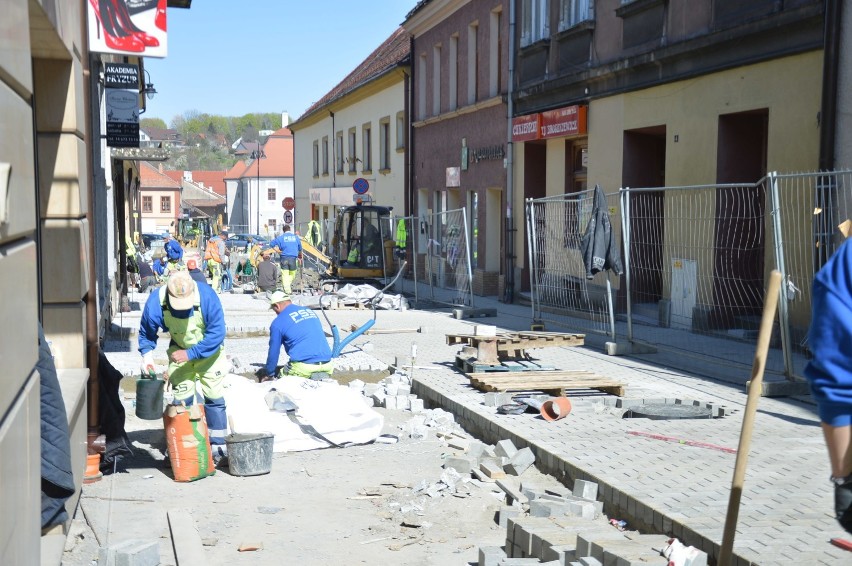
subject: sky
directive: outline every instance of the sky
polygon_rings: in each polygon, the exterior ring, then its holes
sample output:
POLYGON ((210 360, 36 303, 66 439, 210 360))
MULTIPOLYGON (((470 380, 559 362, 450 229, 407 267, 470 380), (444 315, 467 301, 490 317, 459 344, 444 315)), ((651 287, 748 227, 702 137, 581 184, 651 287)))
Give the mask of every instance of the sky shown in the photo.
POLYGON ((288 112, 292 122, 342 80, 399 27, 418 0, 194 0, 190 9, 168 8, 168 55, 165 59, 145 58, 145 67, 158 93, 149 102, 145 118, 162 118, 169 126, 174 117, 191 110, 211 114, 238 116, 254 112, 288 112))

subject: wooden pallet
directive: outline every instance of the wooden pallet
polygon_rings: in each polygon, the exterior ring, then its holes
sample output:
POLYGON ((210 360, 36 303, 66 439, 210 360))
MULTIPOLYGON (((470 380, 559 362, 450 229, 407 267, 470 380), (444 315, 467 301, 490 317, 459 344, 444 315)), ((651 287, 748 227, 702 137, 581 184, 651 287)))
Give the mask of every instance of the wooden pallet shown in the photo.
POLYGON ((455 367, 464 373, 469 374, 487 372, 524 372, 545 371, 554 370, 554 366, 546 366, 530 360, 505 360, 498 364, 491 364, 481 363, 475 359, 466 359, 457 355, 455 362, 455 367))
POLYGON ((624 385, 618 381, 586 371, 559 371, 518 372, 468 373, 472 386, 481 391, 490 392, 497 392, 539 390, 555 395, 564 395, 567 390, 593 389, 603 391, 620 397, 624 395, 624 385))
POLYGON ((448 345, 461 344, 477 347, 481 342, 492 341, 496 339, 498 352, 522 352, 526 349, 559 346, 580 346, 584 344, 585 334, 546 332, 515 332, 507 333, 497 333, 496 337, 481 336, 466 334, 446 334, 446 341, 448 345))

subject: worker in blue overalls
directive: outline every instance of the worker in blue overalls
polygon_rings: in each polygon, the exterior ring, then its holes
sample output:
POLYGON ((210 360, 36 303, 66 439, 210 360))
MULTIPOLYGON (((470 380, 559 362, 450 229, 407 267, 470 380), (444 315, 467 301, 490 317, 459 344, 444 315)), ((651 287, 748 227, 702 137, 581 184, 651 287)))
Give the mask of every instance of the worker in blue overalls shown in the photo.
POLYGON ((173 390, 175 403, 185 402, 188 406, 194 403, 196 391, 195 381, 199 381, 204 404, 214 462, 218 464, 227 454, 225 439, 227 425, 226 406, 223 394, 223 382, 229 368, 224 351, 225 327, 224 313, 218 296, 211 286, 197 284, 186 271, 177 271, 170 276, 167 284, 149 296, 142 314, 138 340, 144 370, 153 370, 154 365, 153 354, 160 329, 170 333, 171 340, 167 353, 169 359, 168 378, 173 390))

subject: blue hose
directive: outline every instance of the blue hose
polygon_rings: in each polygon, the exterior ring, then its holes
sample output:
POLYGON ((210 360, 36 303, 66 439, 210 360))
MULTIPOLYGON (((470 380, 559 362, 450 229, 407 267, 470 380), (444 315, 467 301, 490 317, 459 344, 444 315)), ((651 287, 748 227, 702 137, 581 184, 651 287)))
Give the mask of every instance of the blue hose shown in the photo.
POLYGON ((338 328, 336 325, 332 327, 333 343, 332 354, 332 358, 338 357, 345 346, 369 329, 375 324, 375 319, 370 319, 363 325, 351 333, 341 342, 340 340, 338 328))

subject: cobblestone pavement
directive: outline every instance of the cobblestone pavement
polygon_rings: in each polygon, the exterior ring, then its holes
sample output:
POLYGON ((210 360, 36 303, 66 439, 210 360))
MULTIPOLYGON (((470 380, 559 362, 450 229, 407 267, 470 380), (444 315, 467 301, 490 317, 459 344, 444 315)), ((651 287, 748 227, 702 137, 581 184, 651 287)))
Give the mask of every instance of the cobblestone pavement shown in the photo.
MULTIPOLYGON (((726 417, 708 419, 674 420, 624 419, 612 396, 586 391, 571 396, 573 409, 568 417, 551 423, 534 414, 502 415, 483 404, 484 394, 472 388, 467 378, 452 367, 459 345, 447 346, 445 334, 473 333, 473 325, 486 324, 509 330, 529 330, 530 308, 477 297, 477 308, 497 308, 497 317, 460 320, 453 317, 451 309, 379 311, 374 329, 399 331, 358 337, 338 363, 372 370, 395 363, 410 364, 411 344, 418 346, 413 370, 414 392, 430 406, 450 410, 469 432, 490 443, 509 437, 518 447, 529 446, 536 454, 538 467, 570 485, 576 478, 598 481, 606 514, 627 521, 632 527, 671 534, 716 556, 721 542, 736 455, 722 449, 737 449, 746 397, 743 385, 749 374, 722 381, 705 377, 713 372, 696 361, 693 373, 665 367, 666 356, 655 354, 626 357, 605 355, 601 340, 589 335, 586 346, 543 348, 529 351, 537 360, 560 369, 588 370, 626 384, 625 400, 693 401, 725 408, 726 417), (685 442, 666 442, 648 434, 677 438, 685 442)), ((829 538, 845 536, 833 519, 829 464, 814 406, 807 398, 760 398, 752 439, 734 549, 736 564, 849 564, 851 555, 829 544, 829 538)), ((265 302, 247 295, 223 294, 222 301, 225 308, 229 336, 240 336, 238 351, 226 345, 229 354, 245 366, 264 362, 266 349, 265 332, 273 317, 265 302)), ((139 360, 134 339, 106 343, 110 361, 126 375, 137 371, 139 360)), ((373 317, 368 310, 337 310, 327 312, 330 321, 344 331, 373 317)), ((115 324, 132 330, 138 327, 139 310, 118 317, 115 324)), ((754 347, 743 343, 728 355, 751 361, 754 347)), ((161 340, 156 355, 165 360, 166 340, 161 340)), ((132 301, 141 305, 146 295, 137 295, 132 301)))

